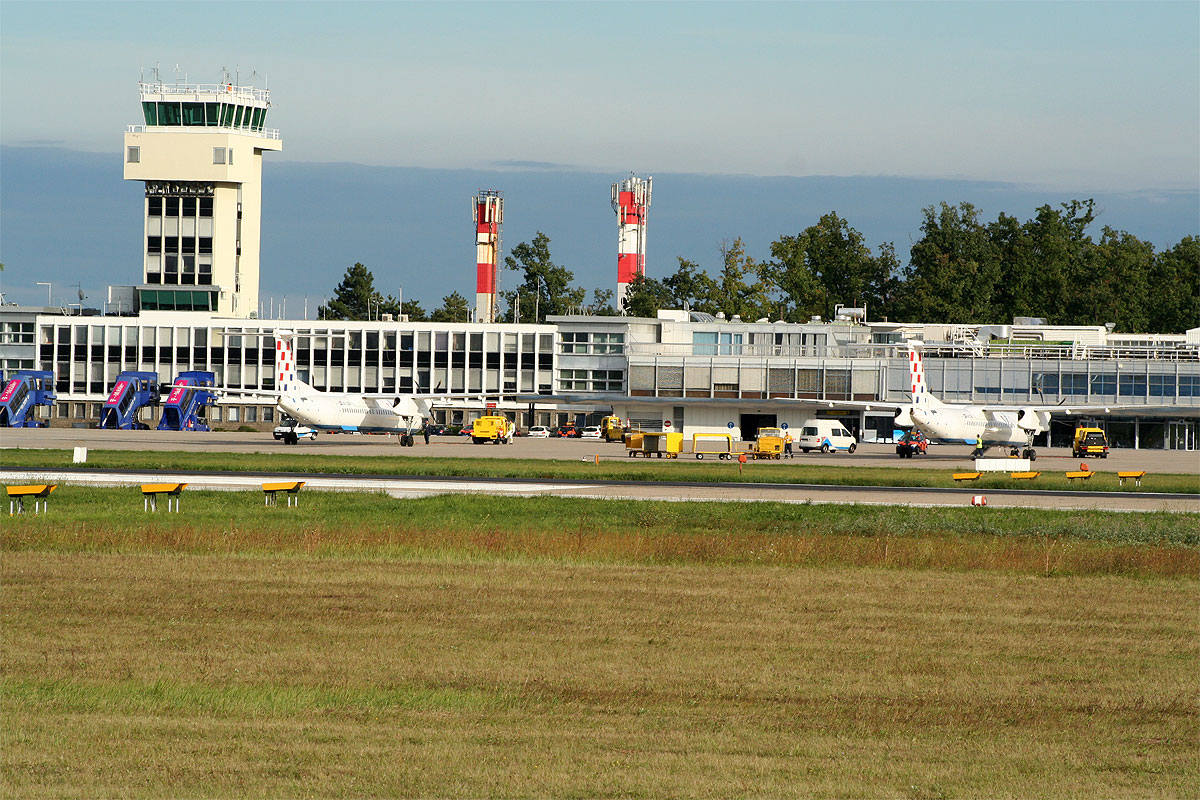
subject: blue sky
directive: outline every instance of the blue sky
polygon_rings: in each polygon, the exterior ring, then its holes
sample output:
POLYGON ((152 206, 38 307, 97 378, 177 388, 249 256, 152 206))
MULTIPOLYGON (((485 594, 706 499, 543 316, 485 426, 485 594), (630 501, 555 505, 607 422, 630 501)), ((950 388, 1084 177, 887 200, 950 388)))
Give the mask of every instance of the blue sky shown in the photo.
POLYGON ((107 284, 133 284, 141 278, 140 187, 120 179, 124 126, 140 121, 136 83, 158 63, 164 81, 216 82, 222 66, 273 92, 268 126, 281 129, 285 150, 265 157, 262 296, 292 296, 290 309, 329 292, 349 264, 363 260, 386 291, 399 286, 432 309, 450 289, 473 296, 475 252, 467 199, 480 186, 506 192, 505 251, 541 230, 551 236, 553 254, 587 288, 614 286, 616 235, 607 186, 630 172, 656 176, 646 265, 652 278, 672 272, 678 255, 709 264, 721 242, 744 236, 750 256, 768 259, 770 241, 816 223, 821 213, 836 210, 873 245, 893 241, 902 257, 920 234, 921 208, 942 201, 975 203, 989 220, 1002 211, 1026 219, 1040 206, 1096 196, 1108 224, 1167 248, 1200 228, 1200 2, 482 3, 33 2, 0 0, 0 261, 7 263, 0 287, 10 301, 43 302, 39 279, 82 288, 97 305, 107 284), (320 166, 350 162, 368 169, 320 166))
POLYGON ((89 151, 118 151, 123 125, 137 121, 136 84, 140 72, 159 64, 164 79, 174 80, 177 63, 191 82, 216 82, 220 66, 265 76, 275 105, 267 124, 282 130, 285 160, 475 169, 535 164, 580 170, 734 174, 772 176, 869 175, 990 180, 1077 191, 1193 190, 1200 181, 1200 4, 1194 2, 916 3, 165 3, 11 2, 0 3, 0 142, 6 145, 53 144, 89 151))

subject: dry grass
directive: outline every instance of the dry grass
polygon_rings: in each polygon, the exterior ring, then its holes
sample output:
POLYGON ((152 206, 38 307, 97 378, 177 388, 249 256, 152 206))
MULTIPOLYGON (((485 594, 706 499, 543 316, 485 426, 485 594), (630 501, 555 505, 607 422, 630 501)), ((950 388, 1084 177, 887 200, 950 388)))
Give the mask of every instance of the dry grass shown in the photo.
POLYGON ((24 797, 303 796, 686 797, 1195 797, 1196 745, 1197 582, 1113 577, 1061 578, 918 570, 585 564, 443 563, 384 560, 8 551, 2 560, 3 794, 24 797))

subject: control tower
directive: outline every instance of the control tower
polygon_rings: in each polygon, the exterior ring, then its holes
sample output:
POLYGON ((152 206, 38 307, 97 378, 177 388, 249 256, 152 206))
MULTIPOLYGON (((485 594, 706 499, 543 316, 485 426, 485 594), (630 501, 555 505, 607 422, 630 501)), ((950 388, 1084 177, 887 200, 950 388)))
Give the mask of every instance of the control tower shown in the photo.
POLYGON ((642 179, 632 175, 611 187, 612 206, 618 218, 618 265, 617 288, 615 300, 616 308, 623 313, 623 305, 629 285, 635 278, 645 272, 646 233, 647 213, 651 200, 652 178, 642 179))
POLYGON ((480 190, 473 200, 473 215, 476 231, 477 265, 476 322, 495 323, 497 312, 497 267, 500 249, 500 227, 503 221, 503 198, 501 192, 494 190, 480 190))
POLYGON ((124 139, 124 178, 145 183, 142 283, 136 289, 141 310, 207 310, 225 316, 248 318, 257 314, 259 292, 262 152, 283 149, 279 131, 264 126, 270 103, 268 90, 236 84, 228 79, 220 84, 139 83, 144 124, 128 125, 124 139))

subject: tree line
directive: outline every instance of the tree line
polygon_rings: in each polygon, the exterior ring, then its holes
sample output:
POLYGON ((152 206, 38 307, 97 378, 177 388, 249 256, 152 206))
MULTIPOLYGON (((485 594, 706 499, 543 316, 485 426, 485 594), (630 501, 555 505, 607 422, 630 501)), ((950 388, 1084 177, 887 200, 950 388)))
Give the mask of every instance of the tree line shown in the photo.
MULTIPOLYGON (((760 262, 746 254, 742 239, 721 243, 718 262, 708 267, 679 256, 675 272, 662 278, 639 277, 629 287, 622 311, 631 316, 653 317, 661 308, 681 308, 754 320, 762 318, 800 322, 818 316, 830 319, 837 305, 867 307, 870 320, 1005 325, 1018 316, 1041 317, 1051 324, 1088 325, 1111 323, 1122 332, 1177 333, 1200 325, 1200 238, 1190 235, 1163 252, 1129 233, 1104 226, 1097 241, 1086 232, 1095 220, 1095 201, 1076 201, 1054 208, 1045 204, 1026 222, 1004 213, 986 223, 972 203, 941 204, 924 208, 919 238, 912 246, 908 263, 902 266, 891 242, 869 247, 863 235, 832 210, 796 235, 783 235, 770 245, 771 259, 760 262)), ((531 241, 518 244, 505 259, 505 268, 521 275, 518 287, 500 294, 503 321, 542 322, 548 316, 570 312, 615 316, 612 290, 595 289, 590 302, 569 269, 552 261, 549 237, 539 231, 531 241)), ((407 313, 412 320, 465 321, 471 317, 466 299, 456 292, 443 298, 442 306, 428 316, 416 301, 405 301, 401 310, 395 298, 374 294, 368 269, 356 263, 321 313, 325 318, 367 319, 372 305, 384 313, 407 313)))

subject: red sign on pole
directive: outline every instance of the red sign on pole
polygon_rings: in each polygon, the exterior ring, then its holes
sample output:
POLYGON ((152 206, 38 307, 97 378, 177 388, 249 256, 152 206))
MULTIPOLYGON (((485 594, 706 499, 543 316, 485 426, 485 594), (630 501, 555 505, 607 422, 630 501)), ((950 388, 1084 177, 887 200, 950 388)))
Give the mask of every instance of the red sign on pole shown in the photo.
POLYGON ((494 409, 498 406, 497 405, 496 403, 487 403, 486 408, 490 409, 494 409))

